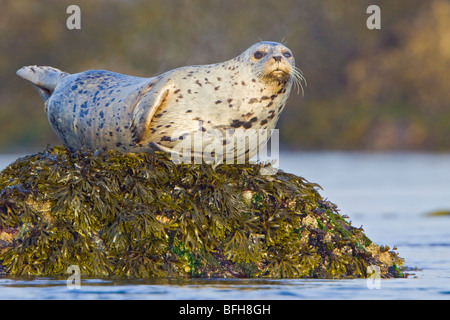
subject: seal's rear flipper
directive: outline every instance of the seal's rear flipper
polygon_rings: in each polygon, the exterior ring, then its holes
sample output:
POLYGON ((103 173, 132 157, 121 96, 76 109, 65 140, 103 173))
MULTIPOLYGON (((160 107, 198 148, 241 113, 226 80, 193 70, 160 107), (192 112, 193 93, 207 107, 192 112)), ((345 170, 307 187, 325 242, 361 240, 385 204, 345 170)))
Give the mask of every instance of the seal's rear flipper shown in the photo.
POLYGON ((58 69, 52 67, 44 66, 39 67, 37 66, 27 66, 22 68, 17 71, 17 75, 31 82, 40 94, 41 98, 45 101, 49 98, 60 80, 69 74, 58 69))

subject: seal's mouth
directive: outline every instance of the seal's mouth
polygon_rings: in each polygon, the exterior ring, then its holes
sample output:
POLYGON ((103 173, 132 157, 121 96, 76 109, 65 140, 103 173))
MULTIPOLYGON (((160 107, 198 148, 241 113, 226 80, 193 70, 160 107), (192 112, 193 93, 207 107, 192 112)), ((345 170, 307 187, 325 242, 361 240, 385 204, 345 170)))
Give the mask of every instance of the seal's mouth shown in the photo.
POLYGON ((277 83, 279 84, 288 82, 294 75, 294 71, 295 67, 291 65, 285 60, 277 61, 272 61, 275 59, 269 59, 263 64, 259 65, 256 74, 259 78, 270 83, 277 83))
POLYGON ((290 77, 290 73, 278 68, 277 69, 269 73, 268 76, 275 78, 278 80, 286 80, 290 77))
POLYGON ((283 70, 278 69, 270 73, 273 75, 277 77, 284 76, 288 76, 289 74, 283 70))

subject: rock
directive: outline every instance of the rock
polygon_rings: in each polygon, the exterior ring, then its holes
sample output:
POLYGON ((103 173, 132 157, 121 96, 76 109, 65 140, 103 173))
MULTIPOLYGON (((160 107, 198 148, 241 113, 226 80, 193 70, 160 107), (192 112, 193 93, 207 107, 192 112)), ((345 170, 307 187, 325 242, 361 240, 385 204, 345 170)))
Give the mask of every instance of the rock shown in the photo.
POLYGON ((427 216, 433 217, 437 217, 450 216, 450 210, 438 210, 434 211, 427 213, 427 216))
POLYGON ((0 271, 10 276, 26 275, 47 277, 64 275, 70 265, 78 265, 82 275, 92 277, 143 278, 159 277, 169 278, 203 277, 236 278, 245 277, 292 278, 354 278, 367 277, 368 266, 378 266, 381 277, 402 277, 401 267, 404 261, 386 246, 378 246, 365 236, 362 228, 355 228, 338 211, 335 205, 322 199, 318 191, 319 186, 295 175, 280 171, 271 176, 259 174, 264 165, 219 165, 214 169, 209 165, 173 164, 165 154, 125 154, 113 151, 99 150, 95 152, 83 151, 72 153, 62 147, 53 147, 40 153, 20 158, 2 171, 0 177, 0 271))

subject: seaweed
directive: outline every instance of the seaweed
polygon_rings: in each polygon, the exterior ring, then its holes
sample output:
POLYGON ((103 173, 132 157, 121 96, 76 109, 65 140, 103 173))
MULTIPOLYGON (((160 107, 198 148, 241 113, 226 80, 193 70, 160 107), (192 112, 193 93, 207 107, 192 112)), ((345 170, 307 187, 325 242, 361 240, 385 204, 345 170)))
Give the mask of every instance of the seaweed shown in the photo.
POLYGON ((93 277, 139 278, 246 277, 289 278, 366 278, 368 265, 378 265, 382 277, 403 277, 402 269, 403 259, 388 247, 375 245, 360 228, 355 228, 339 212, 336 205, 322 198, 319 192, 320 186, 298 176, 280 171, 270 176, 260 174, 264 164, 219 165, 215 168, 206 164, 174 164, 165 153, 126 153, 101 149, 94 152, 86 150, 71 152, 63 147, 48 147, 45 151, 18 159, 0 173, 0 270, 10 276, 62 276, 69 265, 78 265, 83 275, 93 277))

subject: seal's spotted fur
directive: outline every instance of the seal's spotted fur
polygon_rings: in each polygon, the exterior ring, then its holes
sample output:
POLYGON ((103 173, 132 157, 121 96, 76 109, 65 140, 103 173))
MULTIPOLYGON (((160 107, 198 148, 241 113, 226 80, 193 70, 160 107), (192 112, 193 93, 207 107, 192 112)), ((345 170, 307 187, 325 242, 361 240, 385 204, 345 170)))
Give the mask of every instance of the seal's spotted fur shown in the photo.
MULTIPOLYGON (((261 42, 252 46, 236 58, 217 64, 184 67, 172 70, 153 78, 143 78, 125 75, 103 70, 91 70, 71 75, 51 67, 25 67, 17 71, 18 75, 32 82, 39 91, 44 100, 50 124, 67 147, 73 150, 77 150, 83 147, 97 149, 102 147, 135 152, 150 152, 156 149, 170 150, 181 140, 193 135, 196 130, 204 131, 217 129, 224 132, 239 128, 246 129, 273 129, 285 105, 293 84, 301 76, 296 68, 293 56, 289 49, 283 45, 275 42, 261 42), (175 130, 183 132, 174 137, 175 130)), ((245 150, 251 157, 255 150, 245 150)))

